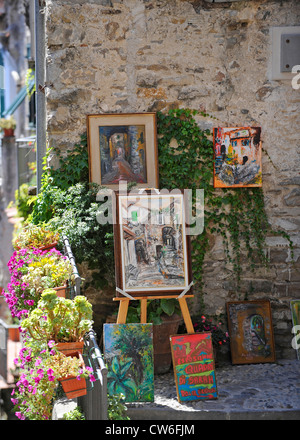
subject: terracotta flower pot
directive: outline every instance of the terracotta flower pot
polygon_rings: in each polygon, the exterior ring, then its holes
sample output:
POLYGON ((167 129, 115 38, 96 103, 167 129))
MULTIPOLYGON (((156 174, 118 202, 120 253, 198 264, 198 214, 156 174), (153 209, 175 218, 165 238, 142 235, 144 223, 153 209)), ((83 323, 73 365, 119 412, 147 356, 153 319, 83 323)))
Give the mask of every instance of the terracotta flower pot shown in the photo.
POLYGON ((14 129, 10 128, 10 129, 7 128, 6 130, 4 127, 3 131, 4 133, 4 137, 10 137, 14 136, 14 129))
MULTIPOLYGON (((69 375, 65 377, 61 378, 58 379, 62 386, 67 398, 71 399, 85 395, 86 395, 87 389, 86 384, 86 380, 87 379, 83 378, 78 379, 74 376, 69 375)), ((81 359, 82 367, 84 367, 84 362, 82 357, 80 353, 77 351, 78 352, 73 352, 69 353, 69 356, 76 357, 80 359, 81 359)))
POLYGON ((78 351, 81 355, 83 353, 84 341, 78 341, 76 342, 70 342, 58 343, 56 346, 57 349, 61 352, 66 355, 70 354, 70 353, 78 351))
POLYGON ((39 249, 42 250, 49 250, 56 247, 58 242, 56 241, 52 243, 45 246, 40 246, 39 249))
POLYGON ((65 285, 53 288, 55 289, 53 290, 55 290, 58 297, 66 298, 67 284, 65 284, 65 285))
POLYGON ((20 332, 18 327, 12 327, 8 329, 9 339, 12 341, 16 342, 20 341, 20 332))

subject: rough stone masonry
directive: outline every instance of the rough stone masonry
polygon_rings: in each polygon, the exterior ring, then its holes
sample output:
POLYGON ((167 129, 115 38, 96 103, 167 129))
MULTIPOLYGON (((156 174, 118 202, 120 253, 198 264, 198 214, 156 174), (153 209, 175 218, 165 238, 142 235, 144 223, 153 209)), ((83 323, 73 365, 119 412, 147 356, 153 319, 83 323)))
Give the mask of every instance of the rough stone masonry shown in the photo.
MULTIPOLYGON (((293 89, 290 81, 272 80, 270 75, 272 60, 271 28, 275 26, 295 26, 300 24, 300 4, 298 0, 252 0, 237 2, 211 3, 200 0, 48 0, 45 5, 47 48, 47 82, 54 85, 47 90, 47 127, 49 144, 59 146, 62 150, 72 147, 86 129, 86 114, 154 111, 180 107, 204 110, 215 118, 198 118, 201 127, 257 125, 262 127, 263 149, 263 187, 268 218, 274 229, 281 228, 290 234, 295 246, 295 262, 292 263, 286 240, 274 236, 268 238, 266 251, 270 257, 271 265, 269 270, 259 266, 253 274, 245 266, 242 283, 242 295, 248 293, 248 299, 266 298, 271 300, 277 357, 295 358, 295 352, 291 347, 291 328, 290 299, 300 298, 300 227, 299 123, 300 90, 293 89)), ((231 267, 226 266, 221 238, 211 236, 211 250, 207 256, 205 267, 205 300, 207 313, 218 314, 223 313, 226 300, 243 299, 236 294, 231 267)), ((111 303, 112 292, 91 292, 87 292, 95 303, 111 303)), ((193 307, 197 310, 196 296, 193 307)))

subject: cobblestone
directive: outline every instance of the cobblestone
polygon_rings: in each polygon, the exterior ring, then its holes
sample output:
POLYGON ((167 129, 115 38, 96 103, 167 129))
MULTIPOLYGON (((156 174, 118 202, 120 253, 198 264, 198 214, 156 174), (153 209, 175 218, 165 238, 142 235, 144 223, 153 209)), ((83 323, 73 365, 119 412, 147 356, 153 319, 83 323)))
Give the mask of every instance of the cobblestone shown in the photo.
POLYGON ((128 404, 128 414, 132 420, 137 419, 163 419, 167 420, 178 419, 182 420, 203 419, 300 419, 300 360, 280 360, 275 363, 240 365, 226 365, 216 369, 216 374, 218 393, 218 399, 213 400, 190 402, 182 404, 178 402, 173 372, 155 376, 155 399, 153 403, 128 404))

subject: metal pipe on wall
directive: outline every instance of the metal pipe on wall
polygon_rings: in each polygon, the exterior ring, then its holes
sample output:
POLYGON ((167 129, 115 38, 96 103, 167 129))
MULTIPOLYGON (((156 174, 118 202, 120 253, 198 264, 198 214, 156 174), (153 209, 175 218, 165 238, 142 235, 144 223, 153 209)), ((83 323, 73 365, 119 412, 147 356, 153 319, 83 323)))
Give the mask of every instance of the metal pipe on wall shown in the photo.
POLYGON ((43 170, 43 159, 46 153, 46 100, 44 88, 46 80, 45 49, 45 11, 40 0, 35 0, 35 69, 36 91, 36 150, 37 172, 37 192, 39 192, 41 187, 41 181, 43 170))

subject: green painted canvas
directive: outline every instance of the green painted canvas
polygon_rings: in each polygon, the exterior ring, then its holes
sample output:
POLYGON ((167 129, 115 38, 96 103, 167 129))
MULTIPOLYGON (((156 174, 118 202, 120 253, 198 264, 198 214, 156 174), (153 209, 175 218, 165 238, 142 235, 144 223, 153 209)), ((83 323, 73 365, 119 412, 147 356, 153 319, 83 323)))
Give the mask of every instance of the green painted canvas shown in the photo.
POLYGON ((153 356, 153 324, 104 324, 104 353, 108 368, 107 383, 108 381, 108 394, 113 395, 122 393, 125 397, 125 402, 149 402, 154 401, 154 379, 153 356))

